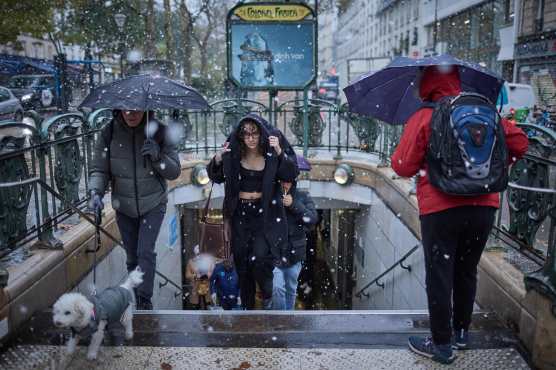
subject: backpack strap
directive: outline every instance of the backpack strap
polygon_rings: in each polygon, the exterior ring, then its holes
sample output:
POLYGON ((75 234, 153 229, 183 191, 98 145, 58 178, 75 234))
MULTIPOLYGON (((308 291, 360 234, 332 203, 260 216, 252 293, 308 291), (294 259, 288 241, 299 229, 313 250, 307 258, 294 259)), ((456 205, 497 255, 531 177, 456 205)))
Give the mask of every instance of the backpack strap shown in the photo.
POLYGON ((438 103, 436 102, 432 102, 426 101, 421 104, 421 108, 430 108, 435 109, 438 105, 438 103))

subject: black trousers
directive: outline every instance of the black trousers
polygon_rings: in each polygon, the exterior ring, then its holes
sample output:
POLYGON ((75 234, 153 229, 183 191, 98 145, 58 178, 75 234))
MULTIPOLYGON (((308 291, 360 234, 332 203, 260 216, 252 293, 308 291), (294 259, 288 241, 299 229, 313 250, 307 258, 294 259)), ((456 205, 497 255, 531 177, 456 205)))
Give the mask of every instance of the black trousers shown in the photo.
POLYGON ((256 284, 258 284, 263 296, 264 301, 272 299, 273 279, 273 266, 269 247, 264 234, 264 218, 261 209, 260 201, 250 202, 243 202, 239 201, 232 223, 232 251, 234 255, 234 261, 239 280, 241 303, 243 308, 249 310, 254 309, 255 305, 256 284))
POLYGON ((426 215, 420 217, 421 223, 422 241, 424 250, 426 277, 426 288, 432 336, 434 344, 448 344, 451 340, 452 330, 468 329, 470 325, 476 292, 477 278, 477 266, 485 246, 494 221, 496 209, 492 207, 480 206, 464 206, 426 215))
POLYGON ((127 255, 126 262, 128 272, 134 270, 138 265, 144 273, 143 279, 143 283, 137 287, 138 296, 148 299, 152 298, 156 261, 155 245, 166 210, 166 204, 161 204, 142 216, 137 218, 130 217, 120 212, 116 212, 116 220, 127 255))

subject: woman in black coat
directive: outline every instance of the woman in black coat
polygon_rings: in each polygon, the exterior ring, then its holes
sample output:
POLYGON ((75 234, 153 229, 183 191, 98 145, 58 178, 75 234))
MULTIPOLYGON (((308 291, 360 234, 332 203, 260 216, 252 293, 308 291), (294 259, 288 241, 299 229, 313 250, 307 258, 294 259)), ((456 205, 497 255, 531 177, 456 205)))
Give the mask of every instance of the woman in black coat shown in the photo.
POLYGON ((232 251, 239 278, 242 304, 245 309, 253 309, 255 304, 256 281, 263 293, 263 308, 268 309, 272 307, 273 267, 288 263, 288 227, 282 199, 280 180, 291 181, 298 175, 296 158, 290 147, 284 151, 285 141, 279 130, 274 130, 262 117, 251 114, 241 119, 237 127, 232 133, 221 151, 216 154, 207 167, 209 176, 215 183, 225 183, 225 195, 223 208, 224 218, 231 223, 231 233, 232 251))

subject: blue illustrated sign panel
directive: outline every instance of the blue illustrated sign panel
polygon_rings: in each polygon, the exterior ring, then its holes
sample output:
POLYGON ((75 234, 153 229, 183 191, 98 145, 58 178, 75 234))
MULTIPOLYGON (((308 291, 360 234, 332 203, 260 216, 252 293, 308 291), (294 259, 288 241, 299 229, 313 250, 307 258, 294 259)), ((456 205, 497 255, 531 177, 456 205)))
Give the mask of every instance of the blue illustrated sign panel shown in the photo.
POLYGON ((169 247, 172 247, 176 242, 178 237, 177 234, 177 219, 176 215, 173 215, 168 224, 169 228, 168 239, 168 243, 169 247))
POLYGON ((289 23, 232 23, 231 28, 231 52, 230 59, 231 63, 230 76, 241 88, 270 89, 277 87, 284 89, 302 89, 312 81, 315 75, 314 44, 315 31, 313 22, 289 23))

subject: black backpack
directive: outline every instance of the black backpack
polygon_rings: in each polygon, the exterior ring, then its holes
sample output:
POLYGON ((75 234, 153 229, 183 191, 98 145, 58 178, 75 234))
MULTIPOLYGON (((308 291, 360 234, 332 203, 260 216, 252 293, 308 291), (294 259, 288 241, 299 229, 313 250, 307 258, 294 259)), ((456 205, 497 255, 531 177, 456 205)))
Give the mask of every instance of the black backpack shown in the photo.
POLYGON ((473 196, 499 192, 506 189, 508 182, 508 152, 501 120, 495 106, 484 96, 474 93, 463 93, 454 97, 445 97, 435 104, 431 122, 431 134, 427 150, 428 177, 431 184, 445 193, 453 195, 473 196))

